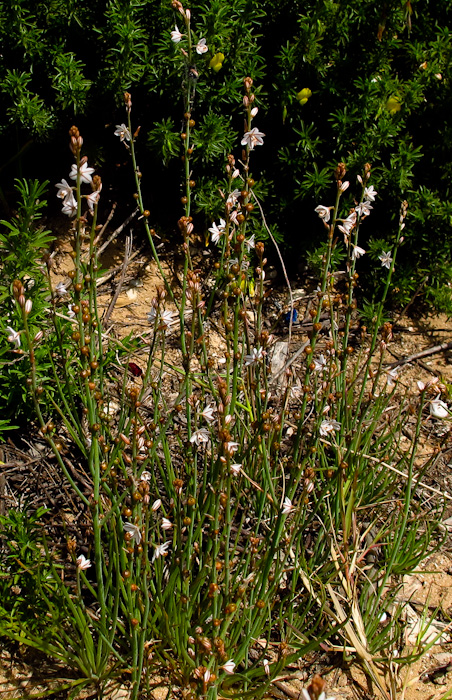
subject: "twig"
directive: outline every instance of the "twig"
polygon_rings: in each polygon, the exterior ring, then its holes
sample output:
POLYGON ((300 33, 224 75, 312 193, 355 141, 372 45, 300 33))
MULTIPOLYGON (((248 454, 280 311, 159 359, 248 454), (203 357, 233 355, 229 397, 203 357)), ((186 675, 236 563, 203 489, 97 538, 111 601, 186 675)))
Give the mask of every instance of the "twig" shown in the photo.
POLYGON ((273 686, 286 696, 294 700, 298 700, 300 696, 300 692, 297 690, 292 689, 292 688, 284 683, 279 681, 276 680, 272 681, 272 686, 273 686))
MULTIPOLYGON (((113 205, 111 210, 104 224, 98 234, 94 240, 93 245, 97 245, 104 232, 106 227, 111 220, 113 216, 117 204, 116 201, 113 205)), ((88 249, 83 255, 82 258, 84 262, 88 261, 90 253, 88 249)), ((116 231, 113 233, 116 234, 116 231)))
POLYGON ((94 240, 94 245, 97 245, 103 234, 107 226, 113 217, 115 210, 117 206, 117 202, 114 202, 112 206, 111 210, 106 220, 95 239, 94 240))
POLYGON ((132 245, 132 234, 127 238, 125 247, 123 267, 120 279, 117 286, 115 293, 113 297, 106 313, 103 319, 104 326, 106 327, 109 319, 112 313, 117 300, 122 288, 125 278, 127 268, 130 261, 130 257, 132 245))
POLYGON ((287 272, 281 252, 279 247, 266 221, 262 206, 261 206, 260 202, 253 191, 251 189, 251 193, 259 208, 262 219, 264 226, 268 233, 276 249, 282 268, 288 290, 289 294, 290 301, 289 322, 289 338, 288 343, 290 348, 291 334, 292 336, 293 314, 293 296, 291 287, 287 272))
MULTIPOLYGON (((303 343, 300 347, 285 364, 282 368, 277 374, 272 377, 272 379, 278 379, 293 363, 304 351, 306 347, 310 344, 309 340, 303 343)), ((289 343, 288 346, 289 349, 289 343)))
POLYGON ((401 318, 406 315, 409 309, 412 305, 417 297, 421 292, 423 288, 428 280, 428 275, 426 275, 421 282, 415 292, 411 299, 404 309, 399 313, 394 322, 395 324, 401 318))
MULTIPOLYGON (((114 277, 118 272, 122 270, 123 266, 123 262, 122 264, 110 269, 108 273, 100 277, 96 281, 96 286, 98 287, 104 284, 114 277)), ((143 251, 144 247, 143 245, 139 250, 135 251, 129 258, 129 264, 143 251)))
POLYGON ((404 358, 395 362, 390 364, 388 368, 392 369, 400 365, 405 364, 418 359, 452 349, 452 342, 449 342, 434 346, 420 352, 404 358))
POLYGON ((98 258, 108 246, 128 225, 137 214, 138 214, 139 210, 135 209, 132 213, 111 235, 100 247, 97 252, 98 258))

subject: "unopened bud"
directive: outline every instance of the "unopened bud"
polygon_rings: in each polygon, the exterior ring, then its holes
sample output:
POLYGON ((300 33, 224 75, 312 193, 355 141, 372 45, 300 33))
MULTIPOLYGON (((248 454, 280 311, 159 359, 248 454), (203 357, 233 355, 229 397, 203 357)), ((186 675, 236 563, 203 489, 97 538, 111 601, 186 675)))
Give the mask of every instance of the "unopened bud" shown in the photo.
POLYGON ((132 104, 130 92, 125 92, 124 95, 124 100, 126 107, 127 111, 130 112, 132 104))
POLYGON ((44 334, 42 330, 41 330, 37 332, 33 340, 35 343, 39 342, 42 338, 44 334))
POLYGON ((346 173, 346 167, 345 163, 341 162, 337 165, 335 172, 335 176, 336 180, 341 181, 342 181, 346 173))
POLYGON ((31 312, 32 308, 32 301, 29 299, 28 299, 25 304, 24 310, 27 315, 31 312))

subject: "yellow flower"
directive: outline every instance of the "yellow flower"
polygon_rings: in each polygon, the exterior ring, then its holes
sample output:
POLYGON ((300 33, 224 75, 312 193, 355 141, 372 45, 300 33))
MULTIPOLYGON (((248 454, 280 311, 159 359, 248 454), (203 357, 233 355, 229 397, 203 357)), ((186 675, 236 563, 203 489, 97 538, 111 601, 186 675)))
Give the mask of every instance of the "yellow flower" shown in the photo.
POLYGON ((391 114, 396 114, 401 108, 401 98, 396 95, 392 95, 387 101, 385 107, 390 113, 391 114))
POLYGON ((222 67, 223 62, 225 58, 224 54, 220 52, 213 56, 209 64, 209 67, 213 69, 217 73, 222 67))
POLYGON ((306 104, 308 100, 312 95, 312 91, 308 88, 304 88, 299 92, 297 93, 296 98, 299 102, 300 106, 306 104))

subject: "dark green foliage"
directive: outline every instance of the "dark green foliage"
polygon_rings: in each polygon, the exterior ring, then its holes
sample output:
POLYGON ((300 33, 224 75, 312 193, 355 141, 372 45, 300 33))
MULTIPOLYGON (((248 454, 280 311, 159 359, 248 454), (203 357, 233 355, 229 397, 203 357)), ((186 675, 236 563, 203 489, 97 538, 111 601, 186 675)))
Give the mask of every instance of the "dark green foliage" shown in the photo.
POLYGON ((49 574, 51 570, 42 544, 43 538, 43 526, 42 519, 48 511, 42 507, 34 511, 23 503, 19 508, 10 510, 6 516, 0 516, 0 526, 2 533, 2 571, 0 575, 0 619, 3 627, 15 631, 22 628, 30 632, 44 633, 45 628, 49 632, 49 620, 46 616, 48 608, 43 599, 53 596, 55 585, 49 574))
MULTIPOLYGON (((53 238, 38 222, 47 203, 43 198, 46 193, 48 182, 41 184, 37 181, 16 181, 16 187, 18 198, 16 213, 11 221, 0 221, 0 258, 2 262, 0 286, 0 400, 3 406, 3 417, 19 422, 29 419, 30 401, 27 380, 30 375, 30 367, 28 357, 22 354, 24 339, 22 335, 18 349, 7 339, 10 333, 8 327, 17 332, 21 326, 21 319, 13 299, 12 289, 14 280, 20 279, 24 286, 28 297, 33 304, 30 314, 30 324, 35 333, 48 325, 49 298, 46 290, 44 274, 40 258, 53 238)), ((45 377, 49 367, 46 348, 37 347, 39 373, 45 377)))
MULTIPOLYGON (((409 200, 405 243, 398 260, 393 303, 407 305, 422 283, 418 297, 444 310, 452 309, 448 287, 452 263, 450 244, 452 159, 451 98, 452 8, 450 2, 391 0, 383 4, 375 0, 317 1, 193 0, 190 7, 197 40, 205 37, 209 51, 196 57, 197 83, 193 114, 197 126, 194 131, 195 201, 201 230, 210 224, 205 205, 216 197, 219 168, 230 150, 240 157, 242 80, 248 74, 254 79, 258 126, 266 135, 264 147, 256 155, 254 166, 266 180, 268 192, 264 204, 268 222, 277 227, 293 261, 304 258, 319 240, 313 209, 332 193, 334 167, 340 160, 346 163, 351 181, 367 162, 371 163, 378 199, 367 228, 366 249, 374 238, 388 246, 395 234, 400 200, 409 200), (218 71, 209 66, 212 58, 220 52, 225 57, 218 71), (311 92, 306 99, 299 97, 304 88, 311 92)), ((155 202, 167 202, 169 190, 178 191, 180 179, 181 84, 187 81, 181 52, 169 35, 175 24, 183 31, 182 19, 169 3, 150 0, 112 0, 106 5, 96 0, 64 3, 17 0, 12 4, 0 1, 0 37, 3 55, 0 61, 0 97, 4 162, 21 156, 30 138, 51 141, 75 119, 84 119, 85 142, 90 150, 97 148, 98 158, 107 168, 116 157, 111 126, 123 120, 119 107, 124 89, 132 92, 134 113, 143 130, 141 165, 147 156, 154 171, 167 170, 155 183, 155 202)), ((152 218, 173 227, 158 210, 152 218)), ((53 177, 51 157, 43 176, 53 177)))

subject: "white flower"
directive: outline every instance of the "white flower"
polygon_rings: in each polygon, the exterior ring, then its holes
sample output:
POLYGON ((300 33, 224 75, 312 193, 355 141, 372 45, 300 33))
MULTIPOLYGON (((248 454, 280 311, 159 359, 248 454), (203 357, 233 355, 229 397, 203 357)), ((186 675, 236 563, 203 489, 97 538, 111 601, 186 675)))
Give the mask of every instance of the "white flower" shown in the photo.
POLYGON ((339 431, 341 427, 340 423, 337 421, 329 419, 324 419, 320 425, 319 431, 321 436, 324 437, 328 436, 328 434, 334 431, 339 431))
POLYGON ((75 313, 73 310, 74 304, 69 304, 68 307, 67 315, 70 319, 71 318, 75 317, 76 314, 75 313))
POLYGON ((235 476, 239 474, 242 468, 242 464, 235 463, 237 464, 231 464, 230 467, 231 471, 235 476))
POLYGON ((366 251, 362 248, 356 245, 353 245, 353 249, 351 257, 353 261, 357 259, 366 253, 366 251))
POLYGON ((163 516, 161 526, 163 530, 168 530, 173 528, 173 526, 172 522, 168 519, 164 517, 163 516))
POLYGON ((245 145, 249 147, 250 150, 253 150, 256 145, 263 145, 263 138, 266 134, 260 132, 256 127, 245 133, 241 141, 241 145, 245 145))
POLYGON ((230 674, 234 673, 235 668, 236 664, 233 660, 229 660, 219 668, 223 669, 226 673, 230 674))
POLYGON ((96 190, 88 195, 85 195, 85 196, 87 200, 89 209, 92 214, 94 211, 94 206, 98 203, 100 195, 100 190, 96 190))
POLYGON ((349 234, 355 225, 357 216, 356 212, 352 212, 347 218, 342 221, 342 225, 338 227, 343 233, 349 234))
POLYGON ((245 355, 245 366, 252 366, 256 364, 263 359, 264 353, 263 348, 253 348, 250 354, 245 355))
POLYGON ((196 51, 200 56, 208 51, 208 47, 206 44, 206 39, 202 37, 196 46, 196 51))
POLYGON ((68 293, 65 285, 61 280, 56 286, 55 291, 57 295, 61 297, 68 293))
POLYGON ((16 348, 19 348, 21 344, 20 333, 16 331, 11 327, 7 325, 6 329, 9 333, 8 337, 8 341, 14 344, 16 348))
POLYGON ((177 26, 176 24, 175 26, 175 30, 171 31, 171 40, 175 43, 179 43, 181 40, 183 35, 182 35, 177 26))
POLYGON ((148 312, 147 316, 148 322, 153 325, 158 316, 158 312, 156 308, 154 307, 152 307, 150 312, 148 312))
POLYGON ((155 548, 153 556, 152 561, 153 562, 161 556, 165 555, 170 545, 170 541, 169 540, 161 545, 157 545, 155 548))
POLYGON ((139 545, 141 541, 142 537, 140 529, 134 524, 129 522, 124 522, 123 527, 124 531, 131 534, 132 535, 132 539, 135 540, 136 544, 139 545))
POLYGON ((367 201, 365 201, 357 205, 355 209, 356 213, 360 215, 361 217, 370 215, 370 213, 373 208, 371 204, 367 201))
POLYGON ((446 403, 439 399, 433 399, 430 404, 430 414, 434 417, 439 419, 450 418, 451 414, 446 403))
POLYGON ((85 557, 82 553, 76 560, 77 566, 79 570, 86 570, 92 566, 92 564, 90 560, 85 558, 85 557))
POLYGON ((206 428, 202 428, 193 433, 190 439, 190 442, 199 446, 204 443, 209 442, 210 438, 210 433, 206 428))
POLYGON ((219 240, 221 236, 221 235, 224 231, 226 224, 225 220, 220 218, 220 222, 218 226, 215 222, 213 223, 211 228, 208 229, 211 234, 212 242, 216 244, 219 240))
MULTIPOLYGON (((160 321, 161 325, 165 331, 169 330, 171 325, 174 323, 173 314, 169 311, 163 311, 160 317, 160 321)), ((159 314, 158 310, 154 307, 152 307, 150 312, 148 312, 147 317, 149 323, 154 324, 159 314)))
MULTIPOLYGON (((302 689, 300 697, 300 700, 312 700, 310 695, 308 691, 306 689, 302 689)), ((336 700, 334 699, 336 698, 331 696, 327 698, 325 693, 323 690, 319 696, 318 695, 318 700, 336 700)))
POLYGON ((68 195, 72 194, 72 188, 69 184, 65 179, 62 179, 61 183, 57 183, 55 186, 59 189, 56 196, 62 199, 65 199, 68 195))
POLYGON ((323 354, 321 354, 318 359, 314 359, 314 371, 319 372, 326 370, 327 362, 323 354))
MULTIPOLYGON (((227 206, 232 207, 234 206, 240 196, 241 192, 239 189, 234 189, 229 195, 226 202, 227 206)), ((231 213, 230 219, 234 220, 231 213)), ((236 212, 235 216, 236 218, 237 214, 236 212)))
POLYGON ((367 201, 371 201, 371 202, 375 201, 376 195, 377 197, 377 192, 375 191, 373 185, 369 187, 364 189, 364 197, 367 201))
POLYGON ((383 252, 379 257, 380 262, 381 260, 381 266, 390 269, 390 268, 393 261, 389 250, 389 252, 383 252))
POLYGON ((324 205, 319 205, 314 210, 318 215, 325 223, 329 222, 330 218, 330 207, 322 206, 324 205))
POLYGON ((225 444, 225 449, 228 453, 232 454, 236 452, 239 446, 239 443, 230 441, 226 443, 225 444))
POLYGON ((151 473, 145 470, 141 473, 140 477, 139 477, 141 481, 148 482, 151 480, 151 473))
MULTIPOLYGON (((82 163, 79 169, 80 177, 80 182, 88 184, 92 182, 92 175, 95 171, 94 168, 88 167, 87 161, 82 163)), ((77 178, 77 165, 73 164, 69 175, 71 179, 76 180, 77 178)))
POLYGON ((213 404, 209 404, 209 405, 205 407, 201 414, 206 421, 206 422, 211 423, 215 420, 214 417, 213 412, 214 414, 215 407, 213 404))
POLYGON ((116 135, 120 137, 120 141, 131 141, 131 135, 129 129, 124 123, 120 125, 116 125, 116 129, 114 133, 114 135, 116 135))
POLYGON ((255 248, 255 235, 253 234, 250 238, 245 240, 244 243, 247 248, 248 252, 255 248))
POLYGON ((393 369, 388 371, 387 373, 387 377, 386 384, 388 388, 392 389, 396 384, 398 378, 398 374, 397 367, 393 369))
POLYGON ((285 516, 295 510, 295 506, 292 505, 292 501, 287 497, 285 497, 282 508, 282 512, 285 516))
POLYGON ((68 216, 72 217, 76 215, 77 211, 77 202, 71 190, 68 196, 64 199, 63 203, 62 212, 68 216))
POLYGON ((164 311, 162 314, 161 318, 161 322, 162 324, 165 328, 165 330, 169 330, 170 326, 174 323, 173 314, 169 311, 164 311))

